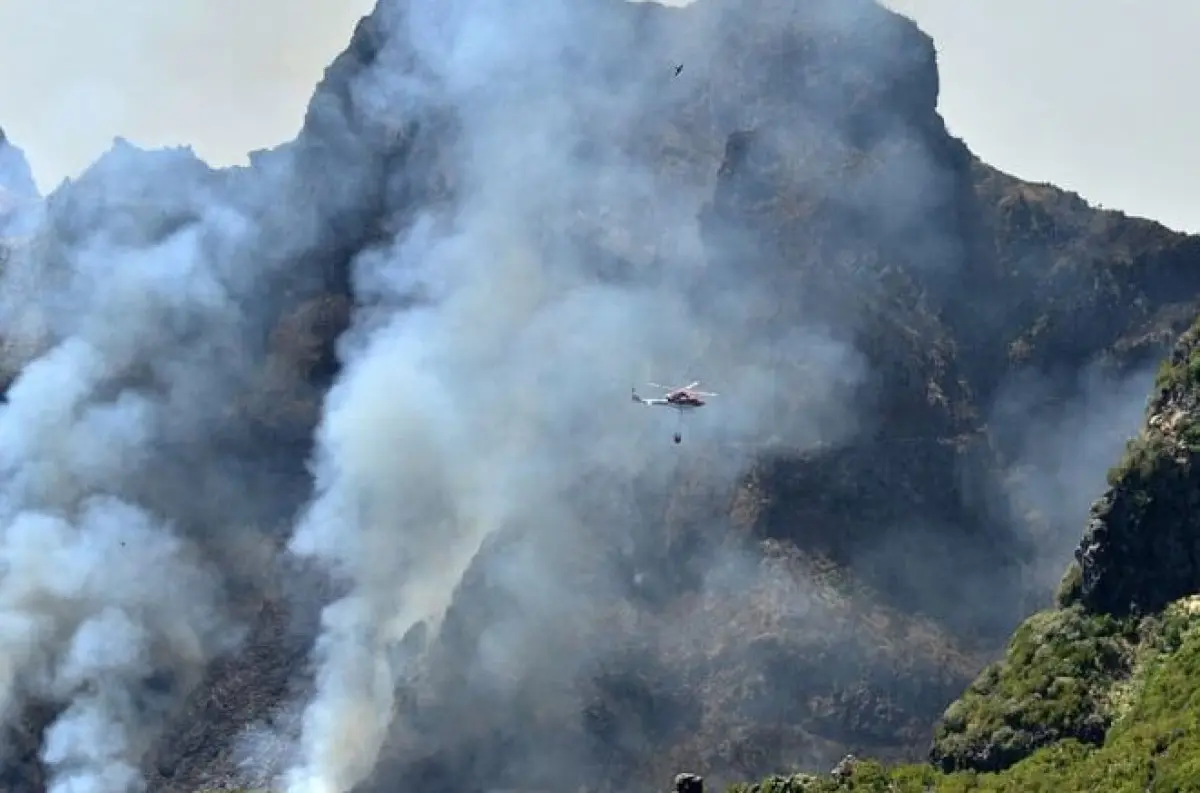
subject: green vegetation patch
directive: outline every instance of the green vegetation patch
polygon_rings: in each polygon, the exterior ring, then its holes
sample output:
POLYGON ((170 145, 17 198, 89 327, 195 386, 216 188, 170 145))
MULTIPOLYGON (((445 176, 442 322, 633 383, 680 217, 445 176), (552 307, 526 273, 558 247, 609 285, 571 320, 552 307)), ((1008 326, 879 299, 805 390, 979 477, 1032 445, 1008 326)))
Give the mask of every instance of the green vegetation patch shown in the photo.
POLYGON ((1166 392, 1193 391, 1200 387, 1200 322, 1192 326, 1181 338, 1170 356, 1162 361, 1156 374, 1155 387, 1159 393, 1166 392))
POLYGON ((1086 743, 1100 743, 1110 722, 1107 691, 1132 672, 1139 637, 1136 622, 1088 614, 1078 607, 1035 614, 1019 627, 1011 639, 1004 659, 986 668, 960 699, 948 708, 936 733, 930 759, 946 772, 961 770, 997 771, 1014 764, 1041 747, 1071 737, 1086 743))
MULTIPOLYGON (((1067 737, 1043 748, 998 774, 969 771, 942 773, 930 765, 911 765, 889 768, 870 761, 858 762, 849 777, 776 777, 754 786, 741 786, 736 793, 851 793, 858 791, 877 793, 1104 793, 1200 793, 1200 633, 1197 629, 1200 599, 1192 597, 1170 607, 1161 617, 1144 620, 1140 630, 1144 651, 1135 665, 1139 670, 1122 685, 1112 685, 1101 699, 1107 701, 1109 712, 1116 716, 1102 745, 1067 737)), ((1122 625, 1113 621, 1085 626, 1078 616, 1059 616, 1076 640, 1066 644, 1054 639, 1051 643, 1075 661, 1038 661, 1038 651, 1028 654, 1028 641, 1038 636, 1054 615, 1039 615, 1022 627, 1021 650, 1034 668, 1060 669, 1073 663, 1093 667, 1091 645, 1101 657, 1109 652, 1105 638, 1120 643, 1128 639, 1122 625)), ((1019 679, 1031 682, 1044 673, 1015 675, 1004 676, 1010 689, 1019 679)))
MULTIPOLYGON (((1107 480, 1109 486, 1115 488, 1123 485, 1134 490, 1140 490, 1142 485, 1153 480, 1171 459, 1172 446, 1161 433, 1142 433, 1128 441, 1123 455, 1119 463, 1108 471, 1107 480)), ((1185 441, 1200 441, 1200 437, 1192 438, 1195 432, 1189 425, 1182 428, 1185 441)))
POLYGON ((1108 482, 1111 487, 1122 485, 1137 487, 1150 481, 1177 452, 1187 450, 1194 452, 1200 451, 1200 421, 1196 420, 1200 406, 1200 319, 1180 339, 1168 357, 1162 361, 1156 374, 1155 387, 1156 394, 1147 410, 1150 426, 1128 442, 1121 462, 1108 472, 1108 482))

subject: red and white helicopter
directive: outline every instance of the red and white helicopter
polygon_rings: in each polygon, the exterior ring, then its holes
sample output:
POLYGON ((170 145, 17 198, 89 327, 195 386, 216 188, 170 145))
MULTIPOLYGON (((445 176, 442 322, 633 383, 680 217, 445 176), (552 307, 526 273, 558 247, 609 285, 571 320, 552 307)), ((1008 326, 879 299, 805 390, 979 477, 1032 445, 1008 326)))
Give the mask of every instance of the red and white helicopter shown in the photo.
MULTIPOLYGON (((683 416, 686 412, 703 407, 707 404, 704 397, 719 396, 715 393, 694 390, 701 382, 696 381, 684 387, 668 387, 653 383, 647 383, 652 387, 665 390, 667 393, 662 398, 644 398, 638 395, 635 388, 630 389, 632 400, 646 406, 662 406, 672 408, 676 410, 681 425, 683 416)), ((674 443, 679 444, 682 439, 681 430, 677 429, 674 435, 674 443)))

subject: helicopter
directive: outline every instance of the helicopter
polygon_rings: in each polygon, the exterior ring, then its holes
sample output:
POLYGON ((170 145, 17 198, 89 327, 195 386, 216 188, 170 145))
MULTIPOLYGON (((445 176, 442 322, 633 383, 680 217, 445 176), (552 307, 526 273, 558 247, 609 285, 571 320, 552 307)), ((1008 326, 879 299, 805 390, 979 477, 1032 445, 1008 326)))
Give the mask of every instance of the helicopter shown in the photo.
MULTIPOLYGON (((647 398, 641 397, 637 392, 636 387, 631 388, 631 396, 632 400, 646 406, 662 406, 672 408, 676 410, 681 425, 684 413, 703 407, 707 404, 704 398, 719 395, 715 393, 695 390, 701 381, 695 381, 686 386, 680 387, 673 387, 663 386, 656 383, 647 383, 651 387, 661 389, 666 392, 663 397, 647 398)), ((675 445, 681 443, 682 439, 681 429, 677 429, 673 436, 675 445)))

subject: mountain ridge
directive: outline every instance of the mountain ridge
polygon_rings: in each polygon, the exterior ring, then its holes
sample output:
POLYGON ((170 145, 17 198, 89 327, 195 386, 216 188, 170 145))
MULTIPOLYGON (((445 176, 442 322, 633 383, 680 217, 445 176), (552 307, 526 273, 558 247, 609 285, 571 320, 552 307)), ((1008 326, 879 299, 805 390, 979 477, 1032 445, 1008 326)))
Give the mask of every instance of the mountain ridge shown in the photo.
MULTIPOLYGON (((250 635, 239 651, 204 663, 204 680, 178 690, 141 767, 152 790, 193 790, 232 781, 267 784, 296 728, 291 706, 314 695, 305 668, 320 609, 347 584, 303 571, 287 553, 290 524, 313 484, 303 465, 358 360, 348 353, 392 314, 450 301, 437 279, 389 293, 370 264, 472 224, 471 211, 510 220, 515 230, 485 232, 496 267, 543 290, 530 297, 480 268, 465 270, 517 307, 555 305, 563 316, 528 308, 525 324, 603 328, 610 343, 554 359, 558 367, 621 343, 662 348, 618 363, 620 374, 692 359, 743 392, 723 420, 690 430, 679 461, 657 446, 661 431, 603 407, 562 421, 599 438, 595 455, 569 431, 541 425, 520 402, 505 403, 532 459, 556 460, 563 492, 515 507, 468 552, 440 615, 434 606, 385 647, 398 701, 367 790, 403 777, 437 789, 653 787, 684 766, 722 782, 829 763, 849 750, 897 761, 925 752, 932 724, 1051 589, 1075 540, 1076 468, 1056 459, 1025 461, 1030 434, 1083 413, 1115 382, 1135 391, 1199 308, 1198 239, 1090 206, 1076 195, 1010 178, 978 161, 937 115, 937 63, 931 40, 910 22, 872 3, 702 1, 684 9, 602 2, 547 5, 548 35, 526 3, 511 7, 513 36, 542 35, 522 56, 488 52, 468 70, 412 40, 424 6, 383 0, 324 74, 296 141, 254 155, 248 168, 211 171, 187 154, 142 153, 122 145, 45 201, 52 224, 25 254, 34 262, 76 261, 71 241, 120 216, 143 222, 142 197, 110 188, 133 173, 176 218, 151 230, 124 226, 130 250, 189 225, 221 229, 197 196, 213 194, 254 222, 256 234, 217 244, 262 277, 247 285, 217 270, 248 308, 230 336, 248 350, 210 392, 233 411, 198 413, 212 438, 178 440, 196 462, 231 465, 256 482, 254 498, 225 508, 197 505, 246 488, 213 480, 188 496, 189 478, 164 469, 164 490, 145 494, 166 513, 192 518, 196 541, 221 571, 250 635), (1038 464, 1054 486, 1033 498, 1049 518, 1023 515, 1008 480, 1038 464), (571 290, 609 290, 631 332, 592 306, 570 303, 571 290), (497 139, 520 150, 527 187, 510 185, 497 139), (571 143, 540 152, 516 141, 550 129, 571 143), (605 434, 644 451, 642 464, 608 452, 605 434), (688 67, 675 81, 653 53, 678 52, 688 67), (254 529, 209 537, 201 527, 225 522, 254 529), (563 109, 532 101, 569 86, 563 109), (581 21, 610 51, 567 31, 581 21), (649 308, 692 322, 637 320, 649 308), (603 180, 606 167, 634 175, 617 187, 603 180), (500 161, 494 167, 463 154, 474 145, 500 161), (515 105, 478 98, 490 85, 515 105)), ((470 338, 483 351, 455 365, 482 364, 488 349, 501 360, 488 394, 539 376, 569 404, 581 394, 528 361, 470 338)), ((38 733, 62 711, 31 709, 21 785, 42 790, 38 733)), ((1083 425, 1114 458, 1125 433, 1101 416, 1083 425)), ((507 447, 487 426, 473 427, 479 446, 459 462, 507 447)), ((477 307, 473 316, 516 345, 524 336, 477 307)), ((487 13, 466 2, 450 18, 497 25, 487 13)), ((1103 465, 1077 476, 1099 489, 1103 465)))

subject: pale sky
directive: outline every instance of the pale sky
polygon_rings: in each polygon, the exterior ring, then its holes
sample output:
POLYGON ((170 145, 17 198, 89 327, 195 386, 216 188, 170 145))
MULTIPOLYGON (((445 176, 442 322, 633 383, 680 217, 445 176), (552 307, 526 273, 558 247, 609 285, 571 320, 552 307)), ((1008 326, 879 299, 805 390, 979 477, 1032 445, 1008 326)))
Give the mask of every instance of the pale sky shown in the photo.
POLYGON ((1151 218, 1183 231, 1200 232, 1200 32, 1200 0, 884 0, 886 5, 911 17, 935 39, 941 67, 941 110, 949 126, 983 160, 1023 179, 1051 182, 1078 192, 1091 202, 1151 218))
POLYGON ((290 140, 298 131, 309 98, 325 67, 349 42, 356 21, 372 9, 375 0, 0 0, 0 126, 28 157, 40 190, 46 193, 67 176, 75 176, 104 151, 118 134, 144 146, 189 144, 212 165, 243 163, 246 152, 290 140))
MULTIPOLYGON (((247 151, 277 144, 295 135, 311 92, 328 63, 347 43, 355 21, 370 10, 374 0, 0 0, 0 126, 26 151, 42 192, 80 171, 120 135, 142 145, 190 144, 214 166, 242 162, 247 151)), ((985 160, 1022 178, 1057 183, 1103 205, 1154 218, 1181 230, 1200 231, 1200 159, 1193 155, 1200 128, 1195 88, 1200 84, 1200 0, 885 0, 886 4, 916 19, 936 39, 941 66, 941 109, 951 129, 985 160)))

